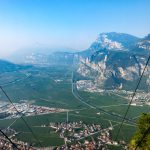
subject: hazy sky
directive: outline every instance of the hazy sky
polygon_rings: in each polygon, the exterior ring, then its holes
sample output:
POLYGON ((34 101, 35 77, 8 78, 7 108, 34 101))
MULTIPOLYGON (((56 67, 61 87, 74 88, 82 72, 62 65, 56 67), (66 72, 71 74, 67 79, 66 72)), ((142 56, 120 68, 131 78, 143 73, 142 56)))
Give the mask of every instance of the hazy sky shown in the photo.
POLYGON ((88 47, 95 39, 99 33, 104 32, 108 32, 113 31, 127 33, 142 37, 149 33, 150 33, 150 0, 0 0, 0 57, 9 54, 14 51, 26 47, 31 47, 37 45, 45 47, 66 47, 74 49, 84 49, 88 47))

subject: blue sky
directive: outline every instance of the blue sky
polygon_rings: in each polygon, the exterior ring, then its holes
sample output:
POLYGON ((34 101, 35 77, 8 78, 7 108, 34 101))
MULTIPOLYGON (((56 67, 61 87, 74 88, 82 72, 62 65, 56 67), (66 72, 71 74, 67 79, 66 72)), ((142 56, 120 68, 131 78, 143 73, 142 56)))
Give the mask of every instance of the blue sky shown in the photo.
POLYGON ((16 50, 26 47, 38 46, 49 47, 63 47, 82 50, 88 48, 92 42, 96 39, 97 35, 102 32, 109 32, 113 31, 127 33, 142 37, 149 33, 150 33, 150 0, 0 0, 0 56, 6 55, 11 53, 16 50))

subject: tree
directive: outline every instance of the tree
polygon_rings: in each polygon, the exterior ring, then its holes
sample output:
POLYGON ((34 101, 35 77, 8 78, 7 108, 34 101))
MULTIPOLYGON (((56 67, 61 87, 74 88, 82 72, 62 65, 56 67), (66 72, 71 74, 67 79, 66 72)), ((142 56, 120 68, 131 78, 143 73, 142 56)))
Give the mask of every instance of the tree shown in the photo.
POLYGON ((130 143, 130 146, 131 150, 136 148, 137 146, 138 144, 138 146, 137 150, 150 150, 150 113, 148 114, 143 113, 139 119, 138 124, 137 122, 137 127, 138 129, 134 136, 133 137, 130 143))

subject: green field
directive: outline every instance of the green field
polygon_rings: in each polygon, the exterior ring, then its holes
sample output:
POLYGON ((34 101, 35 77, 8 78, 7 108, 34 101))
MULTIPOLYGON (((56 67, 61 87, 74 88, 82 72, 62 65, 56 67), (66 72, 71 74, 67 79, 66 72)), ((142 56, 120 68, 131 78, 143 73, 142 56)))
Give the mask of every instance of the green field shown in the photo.
MULTIPOLYGON (((122 119, 115 116, 110 115, 104 112, 97 109, 93 109, 81 102, 73 96, 72 91, 71 78, 71 74, 72 70, 67 67, 60 67, 52 66, 47 68, 34 68, 21 71, 18 75, 14 73, 7 73, 6 77, 11 80, 16 79, 20 76, 20 77, 24 77, 26 73, 31 73, 30 77, 15 83, 4 87, 8 94, 14 102, 18 102, 23 99, 27 100, 37 105, 70 109, 69 116, 69 121, 83 121, 86 123, 92 123, 101 124, 103 128, 110 127, 110 120, 112 125, 116 125, 112 133, 112 138, 115 139, 118 128, 120 123, 122 119), (62 81, 57 82, 55 81, 59 79, 62 81)), ((26 120, 31 127, 33 131, 43 146, 58 146, 63 144, 64 140, 60 138, 58 134, 56 133, 50 128, 48 126, 50 122, 62 122, 66 121, 66 113, 56 113, 44 115, 25 117, 26 120), (47 125, 44 129, 41 125, 47 125)), ((127 108, 127 100, 126 100, 115 95, 94 93, 79 91, 78 94, 89 104, 99 107, 103 109, 109 113, 114 113, 118 115, 123 116, 127 108)), ((16 138, 33 144, 39 146, 38 142, 34 138, 25 125, 19 118, 11 127, 20 133, 16 137, 16 138)), ((129 142, 136 129, 135 124, 126 121, 119 135, 118 139, 122 139, 129 142)), ((127 117, 132 118, 137 117, 143 112, 149 112, 150 107, 146 106, 140 107, 131 106, 129 111, 127 117)), ((13 119, 9 120, 0 120, 0 128, 5 128, 11 124, 15 120, 13 119)), ((7 101, 6 97, 0 91, 0 99, 7 101)))

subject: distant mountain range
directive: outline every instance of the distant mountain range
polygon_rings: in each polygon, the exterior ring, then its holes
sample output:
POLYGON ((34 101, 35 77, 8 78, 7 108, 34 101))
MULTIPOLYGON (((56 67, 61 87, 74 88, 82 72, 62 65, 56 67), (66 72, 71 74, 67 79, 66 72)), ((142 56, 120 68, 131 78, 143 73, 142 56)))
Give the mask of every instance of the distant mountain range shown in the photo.
POLYGON ((70 64, 70 61, 72 61, 72 57, 76 51, 77 50, 67 49, 63 48, 63 49, 58 48, 56 49, 51 49, 44 47, 35 47, 33 48, 28 48, 16 51, 16 52, 11 55, 8 59, 10 61, 14 63, 23 64, 28 64, 44 66, 49 65, 60 64, 60 62, 62 62, 61 64, 70 64))
MULTIPOLYGON (((81 86, 85 89, 88 88, 93 88, 98 89, 96 88, 109 89, 129 89, 134 88, 137 81, 142 72, 149 54, 150 54, 150 34, 143 38, 139 38, 131 35, 122 33, 111 32, 109 33, 101 33, 88 49, 80 52, 63 52, 45 53, 41 51, 40 52, 32 51, 32 50, 25 53, 20 56, 19 53, 18 58, 13 56, 10 60, 14 60, 15 63, 28 64, 44 66, 55 65, 75 65, 77 69, 77 73, 83 78, 77 81, 80 85, 80 81, 83 81, 85 86, 81 86), (89 82, 92 84, 85 84, 89 82), (91 87, 87 87, 87 85, 91 87)), ((144 89, 148 87, 150 83, 150 66, 149 64, 146 71, 141 85, 141 89, 144 89)), ((0 60, 0 66, 5 66, 5 68, 18 68, 19 66, 0 60)))

